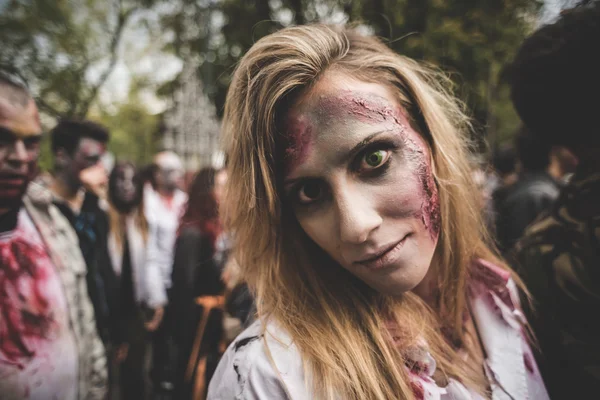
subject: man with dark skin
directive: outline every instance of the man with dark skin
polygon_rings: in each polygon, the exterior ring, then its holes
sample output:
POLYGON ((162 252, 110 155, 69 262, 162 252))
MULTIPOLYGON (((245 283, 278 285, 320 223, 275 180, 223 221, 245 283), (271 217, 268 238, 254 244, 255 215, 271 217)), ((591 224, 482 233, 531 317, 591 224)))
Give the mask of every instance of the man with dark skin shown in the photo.
POLYGON ((8 74, 0 73, 0 377, 1 398, 18 399, 40 398, 81 399, 104 399, 106 392, 107 375, 104 349, 94 325, 94 312, 88 295, 85 277, 85 264, 77 243, 77 237, 66 220, 51 202, 51 194, 33 180, 37 174, 42 132, 37 107, 24 85, 8 74))

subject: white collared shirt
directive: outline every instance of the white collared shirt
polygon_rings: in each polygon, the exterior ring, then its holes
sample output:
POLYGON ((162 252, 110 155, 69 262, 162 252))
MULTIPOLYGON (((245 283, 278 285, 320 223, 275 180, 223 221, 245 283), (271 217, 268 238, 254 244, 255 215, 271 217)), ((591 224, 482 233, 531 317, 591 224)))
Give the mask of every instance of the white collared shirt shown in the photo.
MULTIPOLYGON (((474 265, 474 281, 469 292, 471 310, 487 356, 484 367, 490 383, 493 400, 548 400, 548 395, 523 329, 524 318, 520 310, 516 287, 508 272, 483 260, 479 260, 474 265)), ((300 353, 288 334, 271 321, 263 328, 261 321, 256 321, 231 344, 222 358, 209 386, 208 400, 309 399, 314 398, 307 383, 300 353)), ((418 374, 411 373, 414 387, 422 389, 422 400, 484 400, 481 396, 453 379, 444 387, 438 386, 432 377, 435 370, 435 362, 425 350, 420 356, 428 367, 418 374)))
POLYGON ((153 308, 163 306, 167 303, 167 296, 166 292, 171 286, 171 277, 173 264, 174 248, 180 219, 187 203, 187 195, 179 190, 175 192, 170 206, 166 205, 159 194, 149 184, 144 189, 144 209, 149 227, 146 258, 146 285, 149 296, 148 305, 153 308))

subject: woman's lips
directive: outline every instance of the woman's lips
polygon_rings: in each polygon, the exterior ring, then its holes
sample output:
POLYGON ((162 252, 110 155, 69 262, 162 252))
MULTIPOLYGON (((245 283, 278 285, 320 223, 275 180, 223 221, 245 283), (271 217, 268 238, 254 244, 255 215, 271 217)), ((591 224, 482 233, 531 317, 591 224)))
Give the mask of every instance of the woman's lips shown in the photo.
POLYGON ((357 262, 357 263, 370 269, 377 270, 382 269, 396 262, 401 250, 405 243, 407 239, 412 234, 407 234, 398 242, 394 245, 390 246, 387 250, 385 250, 380 254, 372 258, 357 262))

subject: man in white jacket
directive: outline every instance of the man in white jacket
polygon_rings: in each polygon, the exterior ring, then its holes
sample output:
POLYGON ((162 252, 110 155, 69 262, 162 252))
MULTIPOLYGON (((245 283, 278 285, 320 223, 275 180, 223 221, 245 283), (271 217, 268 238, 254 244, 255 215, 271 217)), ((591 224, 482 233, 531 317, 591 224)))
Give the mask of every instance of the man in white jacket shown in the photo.
POLYGON ((170 354, 167 333, 165 329, 161 324, 164 312, 164 308, 168 301, 168 291, 171 286, 171 276, 173 260, 173 253, 180 217, 187 202, 187 196, 180 188, 184 172, 182 162, 174 152, 165 151, 157 154, 154 158, 151 183, 144 188, 144 207, 149 226, 149 231, 146 266, 148 291, 151 295, 148 299, 148 306, 155 310, 153 318, 145 325, 149 331, 154 332, 153 370, 152 375, 153 380, 160 388, 169 389, 171 385, 168 376, 169 360, 170 354))

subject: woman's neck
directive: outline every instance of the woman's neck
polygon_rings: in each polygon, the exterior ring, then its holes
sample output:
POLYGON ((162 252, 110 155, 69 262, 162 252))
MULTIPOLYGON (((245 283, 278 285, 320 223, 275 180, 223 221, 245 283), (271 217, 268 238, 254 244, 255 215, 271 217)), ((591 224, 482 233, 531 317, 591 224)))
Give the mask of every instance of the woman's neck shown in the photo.
POLYGON ((428 271, 425 276, 422 280, 412 291, 418 296, 430 307, 434 310, 437 310, 438 294, 439 292, 437 282, 437 275, 435 271, 436 270, 435 266, 436 264, 432 261, 431 265, 428 271))

